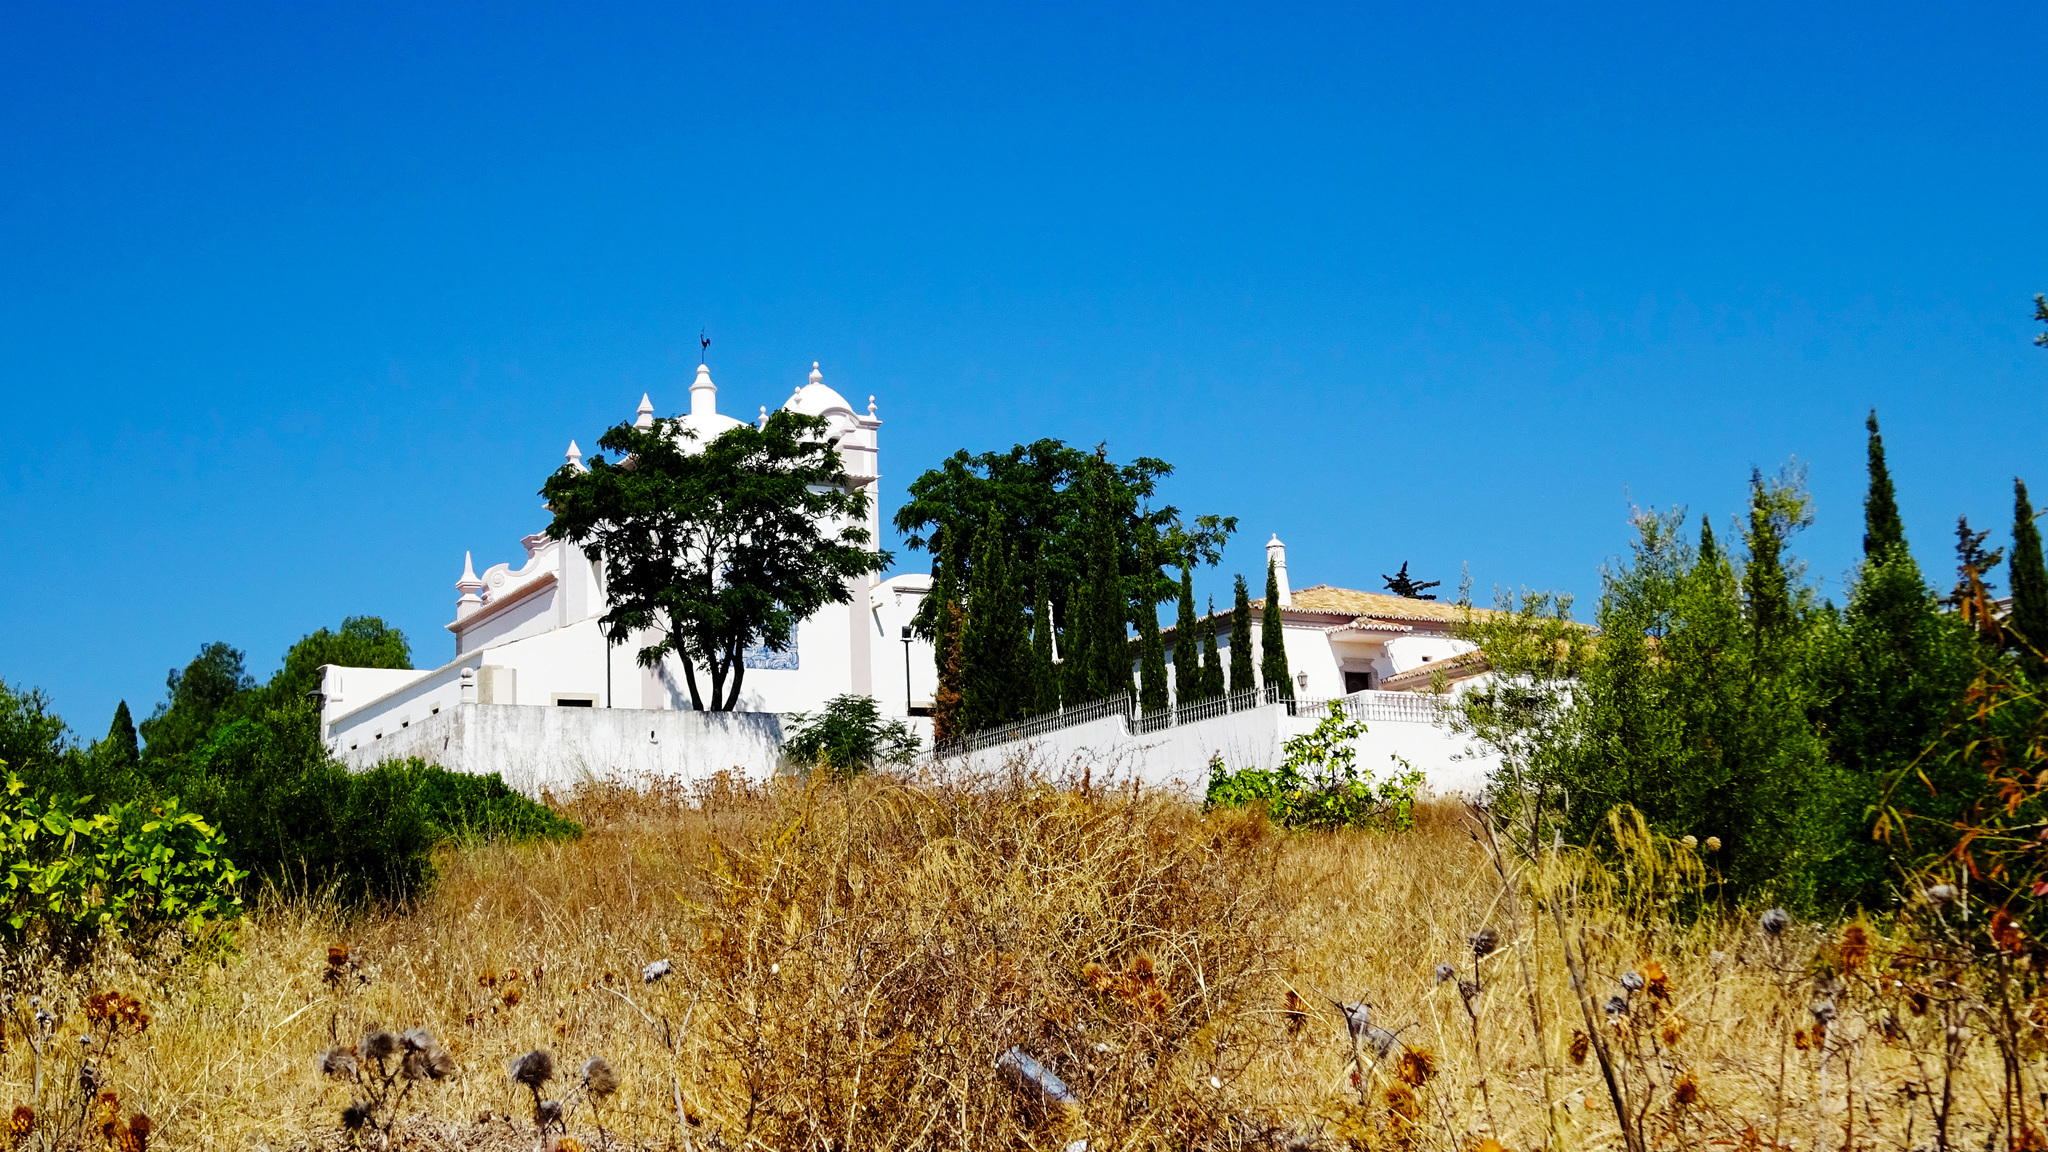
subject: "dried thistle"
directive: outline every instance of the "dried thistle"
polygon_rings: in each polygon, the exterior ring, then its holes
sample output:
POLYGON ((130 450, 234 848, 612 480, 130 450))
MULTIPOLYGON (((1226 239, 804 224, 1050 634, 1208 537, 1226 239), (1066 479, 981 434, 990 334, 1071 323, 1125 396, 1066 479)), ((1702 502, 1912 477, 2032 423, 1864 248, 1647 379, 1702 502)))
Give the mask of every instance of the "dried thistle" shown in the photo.
POLYGON ((1658 961, 1650 960, 1641 965, 1645 988, 1653 998, 1660 1000, 1668 1000, 1670 995, 1669 978, 1667 971, 1658 961))
POLYGON ((27 1135, 34 1129, 37 1117, 33 1108, 26 1104, 19 1104, 13 1109, 8 1121, 8 1130, 11 1135, 17 1138, 27 1135))
POLYGON ((383 1062, 396 1055, 399 1050, 399 1039, 389 1032, 381 1030, 374 1030, 364 1035, 358 1047, 362 1059, 383 1062))
POLYGON ((1573 1035, 1568 1048, 1568 1054, 1574 1065, 1583 1065, 1590 1051, 1590 1040, 1587 1034, 1582 1030, 1574 1029, 1573 1035))
POLYGON ((1398 1079, 1412 1087, 1421 1087, 1437 1073, 1433 1052, 1426 1049, 1410 1048, 1403 1052, 1396 1065, 1395 1073, 1398 1079))
POLYGON ((1659 1035, 1666 1047, 1675 1047, 1683 1036, 1688 1026, 1688 1022, 1683 1015, 1673 1013, 1665 1018, 1659 1030, 1659 1035))
POLYGON ((1475 959, 1482 959, 1495 951, 1499 944, 1499 934, 1493 927, 1484 927, 1469 937, 1468 942, 1475 959))
POLYGON ((1676 1104, 1683 1106, 1693 1105, 1698 1101, 1699 1093, 1698 1086, 1692 1075, 1688 1074, 1681 1077, 1674 1086, 1673 1099, 1676 1104))
POLYGON ((1631 971, 1623 974, 1619 979, 1620 986, 1630 995, 1643 990, 1646 985, 1645 977, 1637 972, 1631 971))
POLYGON ((1867 961, 1872 950, 1867 932, 1861 925, 1851 924, 1844 929, 1838 949, 1838 958, 1845 971, 1854 971, 1862 967, 1867 961))
POLYGON ((609 1097, 619 1089, 620 1083, 616 1073, 603 1057, 592 1057, 584 1062, 581 1069, 581 1078, 584 1088, 594 1097, 601 1099, 609 1097))
POLYGON ((371 1120, 372 1104, 365 1100, 357 1100, 345 1107, 341 1114, 341 1124, 347 1130, 353 1132, 359 1131, 371 1120))
POLYGON ((1307 1021, 1306 1002, 1291 988, 1287 993, 1285 999, 1284 1021, 1289 1035, 1297 1035, 1307 1021))
POLYGON ((1434 970, 1435 982, 1441 984, 1455 978, 1457 970, 1454 965, 1447 963, 1439 963, 1434 970))
POLYGON ((1759 927, 1768 936, 1774 938, 1779 936, 1790 926, 1791 920, 1790 914, 1782 907, 1768 909, 1760 918, 1759 927))
POLYGON ((544 1049, 535 1049, 513 1060, 508 1067, 510 1079, 537 1092, 540 1087, 554 1077, 554 1061, 551 1053, 544 1049))
POLYGON ((644 984, 651 984, 671 974, 673 969, 670 961, 664 958, 653 961, 642 968, 641 977, 644 984))
POLYGON ((315 1067, 320 1074, 340 1079, 348 1079, 355 1077, 358 1067, 357 1059, 353 1051, 338 1047, 324 1051, 316 1058, 315 1067))
POLYGON ((146 1114, 138 1112, 131 1116, 126 1130, 121 1136, 119 1143, 122 1152, 147 1152, 150 1138, 154 1130, 154 1122, 146 1114))
POLYGON ((536 1105, 535 1122, 543 1132, 552 1127, 561 1127, 563 1123, 563 1112, 561 1102, 553 1100, 543 1100, 536 1105))
POLYGON ((1421 1116, 1421 1107, 1419 1101, 1411 1089, 1403 1084, 1394 1084, 1387 1089, 1384 1097, 1390 1114, 1402 1120, 1413 1121, 1421 1116))

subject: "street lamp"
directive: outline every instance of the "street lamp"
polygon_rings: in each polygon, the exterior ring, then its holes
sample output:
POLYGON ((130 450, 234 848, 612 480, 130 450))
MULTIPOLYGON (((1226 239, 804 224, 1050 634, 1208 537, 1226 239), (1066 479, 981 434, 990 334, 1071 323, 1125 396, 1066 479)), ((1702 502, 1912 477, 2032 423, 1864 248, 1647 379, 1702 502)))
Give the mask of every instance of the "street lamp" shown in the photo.
POLYGON ((912 693, 911 684, 911 657, 912 627, 907 624, 901 627, 901 637, 905 650, 905 679, 906 701, 906 718, 910 717, 912 709, 911 702, 912 693))

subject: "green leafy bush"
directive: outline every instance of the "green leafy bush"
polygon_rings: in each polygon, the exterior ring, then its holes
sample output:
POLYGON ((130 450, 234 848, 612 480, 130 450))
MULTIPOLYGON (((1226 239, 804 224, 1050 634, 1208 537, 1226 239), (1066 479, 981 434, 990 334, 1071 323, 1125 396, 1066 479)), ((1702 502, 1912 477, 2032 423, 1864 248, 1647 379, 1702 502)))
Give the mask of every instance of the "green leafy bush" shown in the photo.
POLYGON ((841 695, 828 702, 824 711, 817 714, 793 713, 788 717, 783 751, 792 763, 808 768, 821 768, 840 778, 850 778, 881 764, 906 762, 918 749, 920 741, 905 722, 881 719, 875 699, 864 695, 841 695))
POLYGON ((72 951, 111 930, 140 936, 171 927, 194 933, 207 922, 239 917, 242 904, 235 891, 243 876, 224 855, 222 837, 203 819, 173 799, 158 803, 134 801, 86 816, 59 802, 41 802, 29 795, 21 778, 9 773, 0 794, 0 933, 14 942, 39 933, 62 951, 72 951))
POLYGON ((1367 730, 1365 723, 1348 719, 1335 701, 1313 731, 1285 741, 1281 766, 1272 770, 1251 769, 1229 772, 1219 758, 1212 763, 1204 808, 1263 806, 1271 818, 1291 828, 1320 829, 1371 827, 1398 830, 1412 826, 1414 804, 1424 773, 1407 767, 1381 781, 1357 769, 1355 739, 1367 730))

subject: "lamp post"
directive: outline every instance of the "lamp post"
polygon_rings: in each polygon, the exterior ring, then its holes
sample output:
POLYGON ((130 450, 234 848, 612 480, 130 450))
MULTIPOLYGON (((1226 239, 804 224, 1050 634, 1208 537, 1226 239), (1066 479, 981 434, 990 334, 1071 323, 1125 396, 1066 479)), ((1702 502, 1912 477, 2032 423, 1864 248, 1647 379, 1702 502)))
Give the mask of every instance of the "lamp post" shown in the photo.
POLYGON ((907 624, 901 627, 901 637, 905 650, 906 719, 910 718, 912 693, 911 684, 911 657, 912 627, 907 624))

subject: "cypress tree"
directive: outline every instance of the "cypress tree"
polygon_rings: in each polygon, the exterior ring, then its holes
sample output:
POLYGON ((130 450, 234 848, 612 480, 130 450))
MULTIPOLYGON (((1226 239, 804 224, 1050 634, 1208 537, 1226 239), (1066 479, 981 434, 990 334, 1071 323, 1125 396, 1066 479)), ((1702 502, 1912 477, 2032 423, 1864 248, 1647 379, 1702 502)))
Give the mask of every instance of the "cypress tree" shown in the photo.
POLYGON ((1030 712, 1036 716, 1059 711, 1061 694, 1058 672, 1053 660, 1054 650, 1054 633, 1051 604, 1042 564, 1035 572, 1035 602, 1030 660, 1032 695, 1030 712))
POLYGON ((959 728, 963 670, 961 666, 960 637, 963 621, 959 603, 960 591, 958 587, 963 533, 957 525, 949 525, 942 530, 943 539, 940 543, 940 561, 935 570, 930 594, 938 605, 934 633, 934 656, 937 673, 937 685, 932 706, 935 744, 961 734, 959 728))
POLYGON ((1108 467, 1099 456, 1092 470, 1087 532, 1089 628, 1088 651, 1088 698, 1095 701, 1128 696, 1132 686, 1132 671, 1128 639, 1129 605, 1121 581, 1115 507, 1106 472, 1108 467))
POLYGON ((1231 618, 1230 647, 1229 693, 1233 695, 1254 690, 1257 686, 1251 652, 1251 616, 1247 584, 1241 573, 1235 577, 1234 604, 1231 618))
POLYGON ((1219 651, 1214 603, 1212 596, 1208 602, 1208 613, 1202 620, 1203 660, 1200 699, 1213 699, 1224 695, 1226 690, 1225 674, 1219 651))
POLYGON ((1893 485, 1888 472, 1883 444, 1875 411, 1871 409, 1866 421, 1868 436, 1868 488, 1865 504, 1866 526, 1863 549, 1867 558, 1905 547, 1903 524, 1897 507, 1893 485))
MULTIPOLYGON (((1137 603, 1138 626, 1140 637, 1140 704, 1143 715, 1164 711, 1169 705, 1169 691, 1162 639, 1157 617, 1157 605, 1151 601, 1149 594, 1141 593, 1137 603)), ((1148 530, 1142 546, 1140 584, 1149 588, 1157 574, 1159 565, 1157 541, 1148 530)))
POLYGON ((2012 551, 2008 578, 2012 594, 2012 604, 2008 620, 2013 630, 2040 655, 2048 656, 2048 566, 2044 566, 2042 542, 2025 483, 2015 478, 2015 516, 2012 551))
POLYGON ((1284 646, 1283 627, 1276 567, 1269 559, 1261 629, 1261 644, 1262 648, 1261 675, 1269 696, 1275 699, 1294 699, 1295 695, 1284 646))
POLYGON ((134 766, 140 762, 140 748, 137 731, 127 704, 123 699, 117 706, 104 746, 115 765, 134 766))
POLYGON ((992 509, 977 541, 975 563, 970 574, 965 635, 961 643, 962 685, 962 731, 975 732, 1014 720, 1029 688, 1017 678, 1027 653, 1022 606, 1010 573, 1008 550, 1001 523, 992 509))
POLYGON ((1865 425, 1870 429, 1865 548, 1867 553, 1850 586, 1835 657, 1825 663, 1826 703, 1820 711, 1829 738, 1831 758, 1844 769, 1844 802, 1837 807, 1839 852, 1826 868, 1816 870, 1821 898, 1839 904, 1881 901, 1888 876, 1887 857, 1873 841, 1869 813, 1881 804, 1888 785, 1941 731, 1950 706, 1960 695, 1972 670, 1968 634, 1942 613, 1907 545, 1874 416, 1865 425))
POLYGON ((1173 652, 1174 666, 1175 704, 1184 705, 1202 698, 1203 667, 1198 661, 1198 626, 1192 587, 1192 574, 1189 566, 1184 562, 1181 566, 1180 591, 1173 652))

